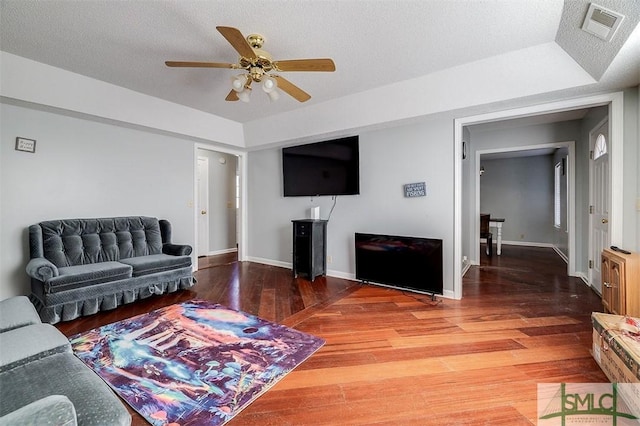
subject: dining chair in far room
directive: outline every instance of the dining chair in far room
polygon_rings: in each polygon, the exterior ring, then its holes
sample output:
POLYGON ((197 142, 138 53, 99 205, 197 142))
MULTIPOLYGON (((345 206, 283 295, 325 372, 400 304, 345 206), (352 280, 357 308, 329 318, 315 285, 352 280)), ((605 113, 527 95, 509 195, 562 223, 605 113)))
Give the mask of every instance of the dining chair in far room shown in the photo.
POLYGON ((490 231, 490 214, 480 214, 480 238, 486 238, 486 252, 487 256, 492 257, 492 234, 490 231))

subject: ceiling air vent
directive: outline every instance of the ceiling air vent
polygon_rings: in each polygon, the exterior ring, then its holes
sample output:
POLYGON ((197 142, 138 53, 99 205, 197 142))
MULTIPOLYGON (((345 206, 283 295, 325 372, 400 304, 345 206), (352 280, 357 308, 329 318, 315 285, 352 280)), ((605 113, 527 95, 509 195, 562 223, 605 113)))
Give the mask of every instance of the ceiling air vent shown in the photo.
POLYGON ((606 41, 610 41, 624 18, 624 16, 620 14, 593 3, 591 3, 582 27, 583 30, 600 38, 606 41))

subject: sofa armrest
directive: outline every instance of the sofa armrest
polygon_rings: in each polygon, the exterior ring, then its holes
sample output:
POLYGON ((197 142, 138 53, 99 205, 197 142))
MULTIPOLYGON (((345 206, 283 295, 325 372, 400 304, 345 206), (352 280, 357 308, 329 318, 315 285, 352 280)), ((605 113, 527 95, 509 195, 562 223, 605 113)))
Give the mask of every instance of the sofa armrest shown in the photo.
POLYGON ((184 256, 192 254, 192 247, 188 245, 173 244, 171 241, 172 235, 172 230, 171 225, 169 221, 164 219, 158 220, 161 233, 161 236, 163 244, 162 252, 165 254, 177 256, 184 256))
POLYGON ((77 426, 77 421, 76 412, 73 404, 65 395, 51 395, 35 401, 5 415, 0 418, 0 426, 17 425, 50 425, 77 426))
POLYGON ((37 324, 42 323, 38 313, 33 305, 26 296, 16 296, 0 301, 0 333, 2 333, 17 328, 27 326, 33 324, 37 324))
POLYGON ((192 247, 188 245, 184 245, 165 243, 163 246, 163 253, 165 254, 177 256, 189 256, 192 252, 192 247))
POLYGON ((39 257, 37 258, 32 258, 27 265, 26 270, 27 274, 31 277, 43 282, 53 277, 59 276, 59 272, 57 267, 51 262, 45 258, 39 257))
POLYGON ((72 354, 71 346, 65 335, 58 330, 53 325, 42 323, 17 328, 0 334, 0 373, 10 370, 36 360, 41 359, 59 353, 67 353, 72 354))

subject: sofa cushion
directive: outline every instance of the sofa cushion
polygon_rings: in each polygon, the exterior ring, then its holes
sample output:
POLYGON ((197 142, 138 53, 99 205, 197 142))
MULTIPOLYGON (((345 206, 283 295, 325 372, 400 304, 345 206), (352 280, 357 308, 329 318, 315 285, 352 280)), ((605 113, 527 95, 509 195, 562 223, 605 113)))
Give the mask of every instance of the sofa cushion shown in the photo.
POLYGON ((52 395, 33 402, 24 406, 1 417, 0 418, 0 426, 27 425, 52 426, 77 426, 76 412, 74 407, 70 400, 64 395, 52 395))
POLYGON ((0 333, 28 325, 41 323, 40 318, 35 308, 26 296, 16 296, 0 301, 0 333))
POLYGON ((105 382, 73 354, 65 353, 60 353, 49 356, 19 367, 0 373, 0 382, 2 389, 10 389, 10 392, 3 392, 0 401, 0 416, 3 416, 26 405, 51 395, 65 395, 73 404, 76 411, 78 425, 103 425, 107 426, 126 425, 131 424, 131 417, 126 408, 105 382))
POLYGON ((52 325, 40 323, 14 329, 0 334, 0 372, 6 371, 50 355, 63 352, 72 353, 71 347, 66 337, 52 325))
POLYGON ((99 263, 73 266, 62 267, 58 268, 60 275, 47 280, 45 284, 45 292, 50 293, 55 293, 75 288, 84 287, 109 281, 115 281, 132 277, 132 267, 123 263, 112 261, 99 263))
MULTIPOLYGON (((58 267, 64 267, 110 261, 115 261, 125 258, 161 253, 163 244, 158 219, 150 217, 118 217, 114 218, 80 219, 73 219, 46 221, 30 227, 30 245, 42 245, 42 255, 37 257, 45 257, 58 267)), ((35 257, 32 249, 31 257, 35 257)))
POLYGON ((133 276, 135 277, 172 270, 179 268, 191 266, 191 258, 188 256, 175 256, 163 254, 155 254, 146 256, 136 257, 125 259, 121 259, 120 262, 133 267, 133 276))

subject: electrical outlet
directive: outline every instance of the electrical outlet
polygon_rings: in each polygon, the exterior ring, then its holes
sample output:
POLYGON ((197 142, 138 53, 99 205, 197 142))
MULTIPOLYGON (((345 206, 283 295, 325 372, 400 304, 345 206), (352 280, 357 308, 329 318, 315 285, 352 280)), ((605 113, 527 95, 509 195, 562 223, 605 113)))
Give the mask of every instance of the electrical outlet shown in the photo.
POLYGON ((193 201, 189 200, 191 201, 188 201, 187 205, 189 208, 193 208, 193 201))
POLYGON ((525 234, 520 234, 520 239, 523 240, 524 240, 525 234))
POLYGON ((463 256, 463 260, 462 258, 463 263, 467 263, 468 259, 467 256, 463 256))
POLYGON ((330 264, 332 263, 332 257, 333 256, 329 255, 327 257, 327 263, 330 264))

